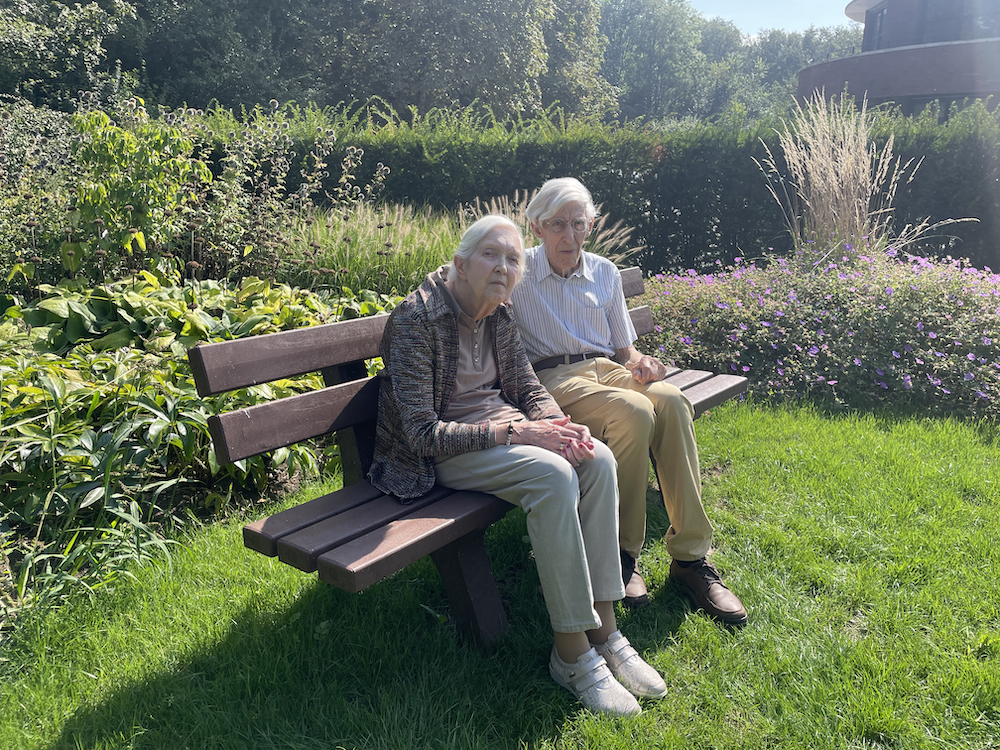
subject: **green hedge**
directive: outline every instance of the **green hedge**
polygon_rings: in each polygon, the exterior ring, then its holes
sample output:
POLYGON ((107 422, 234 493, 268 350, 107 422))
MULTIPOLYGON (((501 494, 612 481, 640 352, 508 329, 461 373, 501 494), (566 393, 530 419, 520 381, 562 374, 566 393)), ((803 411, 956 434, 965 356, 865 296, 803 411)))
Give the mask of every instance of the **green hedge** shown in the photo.
MULTIPOLYGON (((716 122, 610 125, 565 118, 556 110, 530 121, 499 121, 481 109, 441 110, 404 119, 383 105, 326 109, 291 106, 250 117, 281 136, 267 147, 289 150, 288 191, 294 191, 303 166, 307 174, 318 131, 332 130, 338 138, 328 158, 323 188, 335 196, 342 175, 336 167, 351 148, 365 153, 352 178, 357 185, 369 185, 380 163, 390 167, 380 197, 389 202, 454 210, 461 204, 533 190, 551 176, 574 175, 585 181, 610 217, 635 228, 634 241, 648 247, 639 260, 648 271, 706 270, 715 264, 790 252, 792 244, 758 165, 766 144, 778 156, 777 122, 749 122, 735 115, 716 122)), ((944 119, 931 108, 915 119, 890 113, 878 117, 873 135, 880 146, 892 134, 897 156, 922 162, 913 181, 900 187, 896 200, 898 225, 970 216, 979 220, 949 227, 949 237, 932 238, 913 251, 932 257, 965 257, 978 267, 1000 268, 1000 120, 979 102, 944 119)), ((81 168, 68 159, 65 132, 34 148, 39 155, 25 160, 24 124, 55 132, 44 118, 26 119, 22 109, 1 105, 7 119, 0 119, 0 168, 12 187, 20 180, 16 165, 30 162, 32 189, 0 191, 0 247, 4 255, 32 257, 45 244, 55 247, 65 238, 59 224, 60 202, 77 191, 73 179, 81 168), (37 217, 39 229, 27 229, 24 217, 37 217), (41 225, 57 227, 48 237, 41 235, 41 225)), ((257 129, 243 126, 226 110, 197 116, 210 133, 192 157, 205 160, 218 177, 223 163, 219 155, 241 153, 246 142, 256 149, 257 129)), ((251 220, 241 211, 244 234, 253 242, 251 220)))
MULTIPOLYGON (((458 204, 534 189, 551 176, 572 175, 584 180, 608 214, 636 228, 635 239, 648 247, 641 264, 652 272, 707 268, 716 263, 792 250, 783 219, 755 162, 763 157, 763 141, 778 155, 777 122, 746 122, 736 117, 713 123, 686 123, 664 128, 634 124, 613 127, 579 121, 565 121, 553 114, 531 122, 501 123, 467 113, 438 113, 417 120, 359 127, 357 122, 339 132, 339 149, 351 145, 365 149, 365 169, 381 162, 391 167, 383 195, 386 200, 454 209, 458 204)), ((874 137, 880 146, 891 133, 895 138, 894 152, 905 161, 922 161, 913 182, 900 188, 896 201, 898 225, 970 216, 980 221, 949 227, 949 237, 933 238, 915 250, 923 255, 967 257, 977 266, 1000 267, 1000 120, 979 102, 939 122, 939 113, 932 109, 913 119, 889 113, 879 118, 874 137)))

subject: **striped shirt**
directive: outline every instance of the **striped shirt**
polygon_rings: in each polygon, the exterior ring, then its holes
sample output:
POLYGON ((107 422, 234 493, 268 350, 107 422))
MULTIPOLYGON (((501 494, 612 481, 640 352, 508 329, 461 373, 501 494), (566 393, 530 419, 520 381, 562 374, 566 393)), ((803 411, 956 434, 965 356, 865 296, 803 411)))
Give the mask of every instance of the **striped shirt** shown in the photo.
POLYGON ((588 353, 598 351, 611 357, 616 350, 628 348, 637 338, 624 298, 620 272, 610 260, 585 251, 580 266, 565 279, 552 270, 542 245, 526 249, 524 276, 514 290, 511 301, 523 343, 532 362, 555 355, 588 353))

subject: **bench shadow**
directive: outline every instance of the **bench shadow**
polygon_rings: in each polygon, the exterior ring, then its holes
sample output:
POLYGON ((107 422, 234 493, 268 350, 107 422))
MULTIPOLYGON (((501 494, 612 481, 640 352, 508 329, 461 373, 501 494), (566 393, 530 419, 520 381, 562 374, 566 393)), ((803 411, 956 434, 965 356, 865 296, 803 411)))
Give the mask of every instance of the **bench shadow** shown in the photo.
MULTIPOLYGON (((53 750, 85 747, 176 748, 188 747, 319 748, 521 747, 555 743, 581 709, 568 693, 551 681, 546 667, 552 640, 534 566, 528 555, 523 524, 505 519, 486 538, 511 629, 491 654, 463 641, 447 618, 448 605, 435 567, 426 558, 360 594, 350 594, 319 582, 307 585, 286 608, 267 601, 251 603, 233 618, 227 631, 145 678, 78 709, 64 722, 61 734, 48 746, 53 750)), ((667 648, 686 612, 671 596, 663 596, 643 613, 626 615, 634 644, 641 649, 667 648)))

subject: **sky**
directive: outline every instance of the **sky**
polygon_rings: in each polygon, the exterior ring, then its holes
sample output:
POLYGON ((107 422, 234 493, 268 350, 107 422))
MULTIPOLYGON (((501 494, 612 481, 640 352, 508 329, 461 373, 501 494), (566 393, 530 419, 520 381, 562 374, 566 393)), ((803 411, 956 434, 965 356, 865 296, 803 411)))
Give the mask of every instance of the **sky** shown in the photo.
POLYGON ((690 5, 707 18, 719 17, 733 22, 743 33, 752 35, 763 29, 773 28, 788 31, 803 31, 811 26, 840 26, 852 23, 843 12, 850 0, 689 0, 690 5))

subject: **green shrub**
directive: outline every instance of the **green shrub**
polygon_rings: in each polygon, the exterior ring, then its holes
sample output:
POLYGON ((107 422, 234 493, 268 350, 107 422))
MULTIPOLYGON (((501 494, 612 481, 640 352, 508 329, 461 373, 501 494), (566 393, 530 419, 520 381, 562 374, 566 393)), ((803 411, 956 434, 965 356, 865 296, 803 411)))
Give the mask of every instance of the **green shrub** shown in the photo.
POLYGON ((370 293, 347 297, 326 297, 253 278, 231 285, 213 281, 166 287, 152 274, 143 271, 138 277, 93 288, 78 280, 40 289, 44 299, 25 303, 8 296, 0 326, 0 551, 9 558, 16 579, 16 605, 63 592, 69 584, 102 585, 120 573, 120 564, 163 550, 158 526, 182 520, 189 513, 219 512, 237 498, 261 494, 274 470, 311 474, 337 457, 325 445, 299 445, 224 466, 217 462, 207 425, 209 416, 323 386, 318 375, 312 374, 203 399, 197 395, 187 362, 187 348, 194 344, 311 325, 380 312, 393 306, 395 299, 370 293))
POLYGON ((704 276, 694 273, 655 277, 646 293, 659 329, 652 347, 667 361, 688 367, 702 368, 748 376, 754 396, 779 400, 805 397, 855 410, 889 406, 935 414, 997 418, 1000 414, 1000 364, 995 343, 1000 337, 1000 276, 974 269, 957 260, 935 261, 890 250, 881 256, 847 247, 843 254, 811 273, 799 273, 784 259, 773 259, 765 266, 738 264, 704 276))

